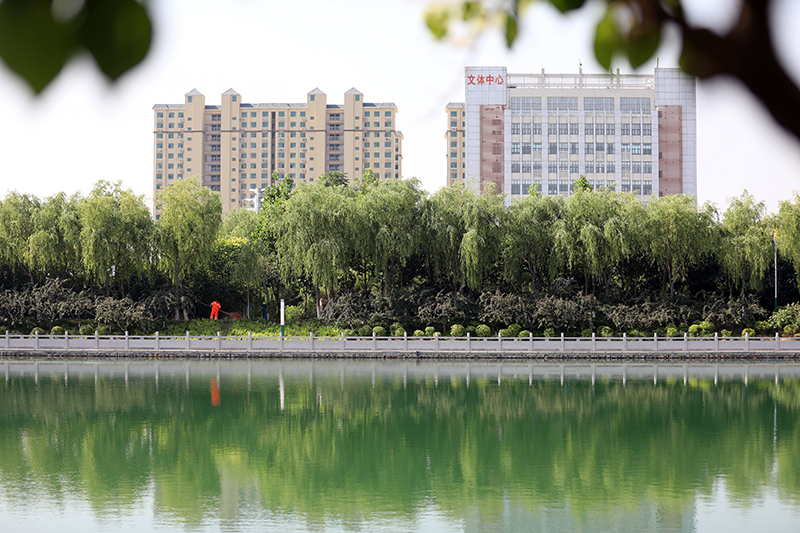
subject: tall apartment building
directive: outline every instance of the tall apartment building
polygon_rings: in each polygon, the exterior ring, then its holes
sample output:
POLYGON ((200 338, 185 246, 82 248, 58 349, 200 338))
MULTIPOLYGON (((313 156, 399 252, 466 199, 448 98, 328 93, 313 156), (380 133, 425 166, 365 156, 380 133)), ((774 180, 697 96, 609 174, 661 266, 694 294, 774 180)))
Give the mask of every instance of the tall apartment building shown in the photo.
POLYGON ((183 104, 158 104, 154 105, 154 199, 160 190, 185 177, 201 175, 204 185, 220 193, 224 212, 236 207, 253 205, 259 189, 272 185, 274 172, 278 180, 289 176, 297 183, 312 182, 327 171, 345 172, 351 181, 359 178, 369 169, 381 178, 399 178, 402 174, 402 134, 396 127, 397 107, 392 103, 364 103, 362 93, 354 88, 344 93, 344 105, 328 104, 326 94, 317 88, 308 93, 305 103, 245 103, 233 88, 222 94, 221 105, 206 105, 205 96, 196 90, 186 93, 183 104))
POLYGON ((448 121, 448 127, 445 134, 448 144, 448 152, 447 156, 448 168, 448 177, 447 184, 451 185, 458 182, 462 183, 466 183, 466 108, 464 103, 460 102, 452 102, 447 104, 446 108, 448 121))
POLYGON ((595 188, 603 187, 639 195, 643 201, 670 194, 696 194, 696 80, 678 69, 656 68, 653 75, 582 74, 508 74, 505 67, 466 67, 465 72, 465 104, 448 103, 448 182, 461 181, 479 191, 490 183, 511 198, 525 196, 534 186, 544 194, 569 196, 574 190, 574 182, 583 174, 595 188), (464 109, 466 118, 465 134, 458 130, 459 104, 464 109), (453 151, 462 135, 466 137, 466 161, 461 160, 463 150, 453 151))

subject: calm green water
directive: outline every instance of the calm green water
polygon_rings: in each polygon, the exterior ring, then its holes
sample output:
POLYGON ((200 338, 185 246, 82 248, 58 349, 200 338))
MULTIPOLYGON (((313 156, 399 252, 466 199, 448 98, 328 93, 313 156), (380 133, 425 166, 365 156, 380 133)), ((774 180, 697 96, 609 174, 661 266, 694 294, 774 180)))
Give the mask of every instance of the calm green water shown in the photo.
POLYGON ((0 531, 761 531, 800 531, 800 368, 794 365, 612 366, 459 363, 349 362, 60 362, 0 361, 0 531))

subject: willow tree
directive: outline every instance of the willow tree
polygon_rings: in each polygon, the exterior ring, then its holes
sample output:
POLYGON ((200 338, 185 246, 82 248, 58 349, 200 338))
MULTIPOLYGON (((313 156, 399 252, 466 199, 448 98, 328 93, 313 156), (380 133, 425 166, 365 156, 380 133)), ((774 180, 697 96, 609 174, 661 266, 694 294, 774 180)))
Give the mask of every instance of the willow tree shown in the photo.
POLYGON ((614 273, 621 262, 634 253, 638 248, 640 236, 644 229, 644 214, 642 205, 633 195, 608 191, 596 191, 576 190, 575 194, 566 200, 565 216, 560 220, 555 234, 558 248, 565 258, 570 267, 583 269, 586 291, 591 279, 594 294, 597 280, 601 282, 607 294, 614 273))
POLYGON ((415 250, 419 239, 419 225, 421 205, 424 195, 416 180, 383 180, 371 185, 365 185, 358 196, 353 198, 355 219, 351 234, 359 248, 371 256, 376 270, 382 274, 384 294, 388 293, 393 283, 397 270, 404 266, 415 250))
POLYGON ((545 274, 552 274, 558 266, 558 258, 555 252, 556 226, 563 217, 565 208, 563 198, 553 196, 543 196, 537 192, 515 202, 508 208, 503 233, 503 256, 506 279, 513 283, 519 280, 524 269, 529 274, 532 293, 537 294, 536 277, 545 274))
POLYGON ((716 212, 713 206, 708 203, 697 209, 695 197, 685 195, 672 195, 659 198, 650 203, 647 209, 646 239, 649 244, 651 259, 662 271, 662 292, 669 290, 670 297, 675 295, 675 283, 686 279, 688 269, 713 251, 716 244, 714 226, 716 219, 716 212))
MULTIPOLYGON (((178 180, 156 196, 156 208, 162 212, 155 227, 161 267, 171 278, 175 291, 181 293, 187 274, 192 270, 200 267, 209 261, 221 222, 221 214, 222 210, 220 196, 202 185, 200 178, 178 180)), ((188 319, 185 309, 183 319, 188 319)))
POLYGON ((437 273, 451 281, 455 290, 462 291, 467 287, 478 291, 482 286, 485 277, 494 266, 500 255, 501 237, 501 223, 504 215, 503 198, 489 188, 484 193, 478 194, 460 184, 454 184, 439 190, 431 199, 429 204, 428 219, 432 241, 429 252, 437 273))
POLYGON ((330 296, 336 288, 340 277, 346 272, 351 251, 347 244, 348 197, 353 193, 348 187, 328 187, 320 183, 301 185, 282 206, 284 211, 280 219, 273 221, 276 251, 281 260, 282 275, 285 282, 296 276, 307 276, 313 284, 316 301, 317 319, 320 315, 319 303, 324 291, 330 296))
POLYGON ((37 214, 41 206, 39 199, 32 195, 20 194, 16 192, 10 192, 0 204, 0 257, 13 268, 18 268, 25 272, 31 284, 35 283, 34 270, 34 264, 31 257, 29 243, 31 236, 36 232, 35 223, 37 214))
POLYGON ((43 202, 34 219, 34 231, 29 240, 29 253, 33 266, 45 272, 49 276, 58 278, 62 283, 69 276, 78 275, 81 271, 81 223, 79 213, 79 207, 81 200, 78 194, 68 198, 65 193, 60 192, 43 202))
POLYGON ((729 291, 732 298, 734 288, 739 288, 741 297, 747 289, 753 290, 761 287, 764 276, 771 266, 773 243, 770 228, 767 227, 765 216, 766 211, 764 202, 757 202, 752 195, 745 191, 740 196, 731 199, 720 226, 721 238, 718 255, 722 269, 729 282, 729 291))
POLYGON ((123 298, 125 294, 125 285, 136 273, 144 270, 149 257, 152 228, 150 213, 144 202, 143 196, 134 194, 130 189, 123 190, 120 182, 114 183, 99 181, 88 196, 79 203, 79 210, 81 225, 81 240, 83 264, 89 279, 103 285, 107 296, 110 296, 112 282, 115 282, 123 298))
POLYGON ((794 267, 797 278, 798 287, 800 287, 800 195, 796 191, 792 200, 787 200, 780 202, 777 220, 778 230, 777 241, 780 253, 790 261, 794 267))

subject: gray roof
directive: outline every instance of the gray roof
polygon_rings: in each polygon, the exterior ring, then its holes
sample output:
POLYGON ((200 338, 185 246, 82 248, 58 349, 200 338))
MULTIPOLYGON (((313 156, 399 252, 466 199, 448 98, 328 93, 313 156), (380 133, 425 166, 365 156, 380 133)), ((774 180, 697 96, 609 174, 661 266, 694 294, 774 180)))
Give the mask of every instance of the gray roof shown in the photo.
POLYGON ((309 94, 320 94, 324 95, 326 94, 317 87, 308 93, 309 94))
POLYGON ((152 109, 183 109, 186 105, 182 103, 180 104, 155 104, 152 109))
POLYGON ((465 103, 463 102, 451 102, 446 105, 447 108, 456 107, 465 107, 465 103))
POLYGON ((190 92, 186 93, 186 96, 203 96, 202 92, 201 94, 196 88, 194 90, 193 88, 190 92))
POLYGON ((353 94, 364 95, 354 87, 353 87, 344 94, 353 94))
POLYGON ((231 88, 223 93, 221 94, 226 95, 239 95, 238 91, 237 93, 233 88, 231 88))

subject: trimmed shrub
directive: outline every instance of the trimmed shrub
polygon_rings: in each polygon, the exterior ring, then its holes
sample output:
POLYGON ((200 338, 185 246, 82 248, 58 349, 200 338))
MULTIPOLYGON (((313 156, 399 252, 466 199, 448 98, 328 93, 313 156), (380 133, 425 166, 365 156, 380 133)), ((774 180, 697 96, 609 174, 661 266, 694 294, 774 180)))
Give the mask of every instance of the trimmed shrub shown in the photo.
POLYGON ((512 324, 506 329, 509 329, 514 337, 518 336, 522 328, 519 324, 512 324))
POLYGON ((680 323, 678 326, 679 333, 680 332, 687 332, 689 326, 685 323, 680 323))
POLYGON ((690 337, 700 337, 702 334, 702 329, 700 325, 694 324, 688 328, 688 332, 690 337))
POLYGON ((353 329, 347 329, 342 332, 345 337, 354 337, 358 336, 358 331, 357 331, 353 329))
POLYGON ((45 330, 39 327, 36 327, 31 330, 30 335, 43 335, 46 333, 45 330))
POLYGON ((798 328, 796 325, 792 324, 787 324, 783 329, 784 334, 787 336, 794 336, 797 332, 798 334, 798 328))
POLYGON ((733 336, 733 332, 730 330, 723 329, 722 331, 721 329, 720 335, 723 337, 731 337, 733 336))
POLYGON ((405 328, 399 327, 395 329, 394 332, 395 337, 403 337, 406 332, 405 328))
POLYGON ((110 333, 110 326, 106 325, 98 325, 96 328, 98 332, 99 335, 109 335, 110 333))
POLYGON ((612 328, 611 327, 606 325, 606 326, 601 327, 599 332, 601 337, 606 337, 604 338, 612 337, 614 336, 614 332, 612 328))
POLYGON ((591 337, 593 332, 591 328, 587 328, 583 330, 582 329, 581 336, 584 337, 591 337))
POLYGON ((84 324, 80 327, 79 331, 80 335, 85 336, 93 335, 95 330, 93 326, 89 324, 84 324))
POLYGON ((432 337, 433 337, 436 332, 435 328, 431 326, 429 326, 425 328, 425 336, 432 337))
POLYGON ((772 331, 772 323, 771 325, 769 321, 757 321, 755 325, 755 328, 757 332, 762 333, 768 333, 771 329, 772 331))
POLYGON ((531 332, 528 330, 523 330, 519 332, 518 337, 523 338, 528 338, 531 336, 531 332))
POLYGON ((746 336, 746 335, 751 337, 755 335, 755 330, 751 328, 744 328, 741 335, 742 337, 746 336))
POLYGON ((554 337, 556 336, 554 328, 550 327, 551 328, 546 328, 543 333, 543 336, 546 337, 554 337))
POLYGON ((511 329, 507 328, 499 329, 499 333, 500 337, 504 337, 505 338, 510 337, 514 337, 516 336, 511 329))
POLYGON ((421 330, 417 329, 419 330, 415 330, 413 334, 414 337, 424 337, 426 336, 425 331, 421 330))
POLYGON ((379 337, 384 337, 388 334, 385 328, 381 326, 376 326, 372 329, 372 333, 379 337))
POLYGON ((701 330, 703 336, 712 336, 715 331, 715 327, 713 323, 709 321, 702 321, 698 324, 701 330))
POLYGON ((372 330, 369 325, 364 325, 359 328, 358 333, 359 336, 364 337, 371 336, 372 330))
POLYGON ((642 335, 640 331, 636 329, 633 329, 629 331, 628 330, 627 335, 629 337, 641 337, 642 335))
POLYGON ((65 331, 63 327, 59 326, 55 326, 50 330, 50 335, 55 336, 63 336, 65 331))
POLYGON ((475 328, 475 332, 476 336, 481 337, 487 337, 491 335, 491 330, 488 325, 482 324, 480 325, 479 325, 475 328))
POLYGON ((666 336, 669 337, 678 337, 679 335, 679 329, 674 326, 668 326, 666 329, 666 336))
POLYGON ((476 329, 477 328, 473 325, 471 325, 466 328, 467 333, 471 333, 474 336, 476 329))
POLYGON ((402 331, 406 331, 405 330, 400 322, 396 321, 390 325, 389 330, 391 332, 395 332, 395 335, 397 335, 397 329, 402 330, 399 336, 402 336, 402 331))
POLYGON ((453 324, 450 331, 450 335, 453 337, 462 337, 466 336, 466 328, 463 326, 459 324, 453 324))

